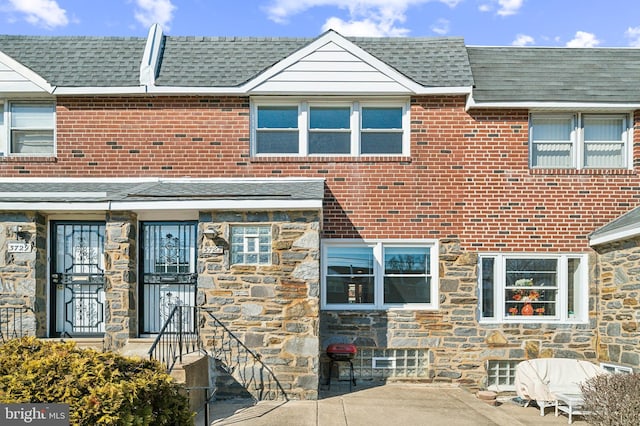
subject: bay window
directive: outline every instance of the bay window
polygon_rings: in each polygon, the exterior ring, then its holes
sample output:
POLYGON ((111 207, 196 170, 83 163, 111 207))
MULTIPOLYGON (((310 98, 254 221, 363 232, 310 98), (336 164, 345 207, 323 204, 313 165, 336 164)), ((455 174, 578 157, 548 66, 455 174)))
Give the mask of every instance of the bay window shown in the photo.
POLYGON ((481 320, 504 322, 559 322, 572 321, 579 322, 586 321, 588 291, 586 257, 582 255, 517 255, 494 254, 490 255, 481 255, 479 264, 480 314, 481 320))
POLYGON ((594 168, 603 169, 630 168, 630 137, 629 118, 628 114, 593 114, 589 113, 561 114, 533 113, 530 118, 530 162, 532 168, 575 168, 579 169, 594 168))
POLYGON ((409 107, 408 100, 400 100, 379 102, 369 101, 336 100, 331 102, 324 100, 302 100, 297 102, 259 98, 253 100, 252 111, 252 155, 286 155, 297 156, 320 155, 364 156, 369 155, 409 155, 409 107))
POLYGON ((323 246, 323 307, 329 309, 381 309, 397 307, 426 308, 433 308, 437 306, 437 252, 435 241, 413 243, 342 241, 340 242, 326 242, 323 246))

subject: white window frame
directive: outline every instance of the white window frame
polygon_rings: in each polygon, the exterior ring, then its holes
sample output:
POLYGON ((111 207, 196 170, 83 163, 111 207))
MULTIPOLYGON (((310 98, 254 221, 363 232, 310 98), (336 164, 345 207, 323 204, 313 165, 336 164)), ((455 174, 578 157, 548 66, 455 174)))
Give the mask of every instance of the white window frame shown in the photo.
POLYGON ((588 322, 588 256, 584 254, 551 254, 529 253, 484 253, 479 255, 478 262, 478 315, 480 323, 567 323, 584 324, 588 322), (506 259, 554 259, 558 261, 557 280, 556 309, 556 316, 533 315, 529 316, 521 315, 509 315, 505 310, 506 284, 506 259), (482 261, 486 258, 494 258, 493 295, 493 304, 494 308, 493 317, 484 317, 482 312, 483 294, 483 280, 482 261), (568 265, 569 259, 580 259, 578 274, 579 291, 574 291, 574 303, 577 308, 573 315, 568 314, 569 287, 568 278, 568 265))
POLYGON ((391 310, 400 309, 423 310, 438 310, 438 302, 439 278, 438 274, 439 242, 433 239, 409 240, 372 240, 350 239, 338 240, 331 239, 322 241, 322 263, 321 308, 325 310, 391 310), (326 282, 328 262, 328 250, 333 247, 347 247, 360 248, 367 247, 373 250, 374 303, 363 304, 355 303, 337 303, 327 304, 327 286, 326 282), (384 304, 384 247, 403 248, 413 248, 420 247, 429 248, 430 264, 430 303, 404 303, 384 304))
POLYGON ((244 265, 267 266, 272 265, 272 255, 273 233, 270 225, 246 224, 230 225, 230 236, 229 249, 230 257, 229 261, 231 265, 244 265), (269 240, 270 240, 268 253, 260 252, 260 232, 254 233, 247 232, 247 228, 265 228, 269 230, 269 240), (238 254, 235 250, 237 246, 232 239, 234 229, 242 229, 242 250, 241 252, 243 260, 242 262, 234 262, 234 254, 238 254), (254 253, 257 257, 257 262, 246 262, 246 256, 254 253), (268 255, 269 262, 260 262, 260 255, 268 255), (251 241, 255 246, 254 250, 250 250, 251 241))
MULTIPOLYGON (((550 168, 545 166, 533 166, 533 148, 534 144, 543 144, 546 142, 535 142, 535 125, 533 124, 534 118, 561 119, 572 119, 572 130, 570 138, 571 148, 571 165, 568 167, 556 167, 559 169, 569 170, 574 169, 581 170, 585 169, 590 170, 626 169, 633 170, 633 118, 632 113, 624 112, 572 112, 556 113, 531 111, 529 114, 529 167, 533 169, 545 169, 550 168), (623 165, 620 167, 587 167, 585 164, 585 151, 584 126, 585 116, 588 118, 594 117, 601 118, 621 118, 623 122, 624 131, 620 142, 624 145, 622 150, 623 160, 623 165)), ((549 143, 566 142, 564 141, 550 141, 549 143)))
MULTIPOLYGON (((369 157, 374 156, 397 157, 410 156, 410 138, 411 134, 410 123, 410 100, 406 98, 380 99, 358 99, 338 97, 330 101, 325 98, 316 98, 302 99, 253 97, 251 101, 251 155, 259 157, 281 157, 285 156, 296 157, 316 156, 317 157, 335 156, 369 157), (298 118, 299 146, 298 153, 257 153, 257 128, 258 108, 264 106, 295 106, 298 105, 298 118), (350 152, 342 154, 326 154, 322 153, 314 154, 309 154, 308 140, 310 121, 310 111, 312 107, 346 107, 351 107, 350 126, 350 152), (402 153, 388 153, 362 154, 360 149, 361 127, 361 107, 371 107, 402 108, 402 153)), ((389 131, 397 131, 395 128, 389 131)))
POLYGON ((612 374, 633 374, 634 372, 633 368, 629 367, 606 362, 600 362, 600 367, 612 374))
MULTIPOLYGON (((0 99, 0 132, 0 156, 44 156, 48 157, 56 155, 57 139, 56 101, 49 99, 0 99), (52 126, 53 135, 52 148, 52 152, 48 152, 18 153, 12 152, 12 125, 11 108, 13 104, 51 105, 53 109, 52 126)), ((32 129, 35 130, 50 130, 48 129, 32 129)))

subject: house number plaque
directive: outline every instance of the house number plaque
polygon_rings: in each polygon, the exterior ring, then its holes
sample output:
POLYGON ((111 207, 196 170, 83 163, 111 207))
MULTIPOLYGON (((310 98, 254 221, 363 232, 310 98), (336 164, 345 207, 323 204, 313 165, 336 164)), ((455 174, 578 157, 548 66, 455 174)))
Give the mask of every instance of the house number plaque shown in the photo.
POLYGON ((202 248, 202 253, 210 255, 211 254, 223 254, 223 249, 222 247, 214 246, 207 246, 202 248))
POLYGON ((30 243, 24 242, 9 242, 8 245, 8 252, 11 253, 28 253, 32 251, 32 246, 30 243))

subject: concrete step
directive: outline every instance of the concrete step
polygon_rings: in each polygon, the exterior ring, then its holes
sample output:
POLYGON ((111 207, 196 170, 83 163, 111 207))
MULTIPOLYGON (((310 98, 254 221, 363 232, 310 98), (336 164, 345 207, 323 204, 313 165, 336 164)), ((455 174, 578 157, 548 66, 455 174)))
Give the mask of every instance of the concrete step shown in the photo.
POLYGON ((129 357, 135 357, 139 358, 148 359, 149 357, 148 352, 154 341, 156 337, 146 337, 142 338, 130 338, 127 344, 122 348, 118 351, 121 355, 129 357))
POLYGON ((85 349, 94 349, 98 351, 104 351, 104 342, 102 337, 86 337, 84 338, 46 338, 40 339, 45 341, 62 342, 74 342, 78 348, 85 349))

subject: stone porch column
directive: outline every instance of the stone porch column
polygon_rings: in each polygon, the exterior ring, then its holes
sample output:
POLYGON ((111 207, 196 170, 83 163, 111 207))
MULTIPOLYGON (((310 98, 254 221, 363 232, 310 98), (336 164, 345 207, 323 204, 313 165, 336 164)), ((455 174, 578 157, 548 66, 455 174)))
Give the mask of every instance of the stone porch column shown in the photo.
POLYGON ((107 215, 105 235, 105 282, 105 350, 115 350, 121 348, 127 343, 129 338, 137 336, 138 329, 137 300, 137 274, 136 270, 137 260, 137 214, 129 212, 112 212, 107 215))

